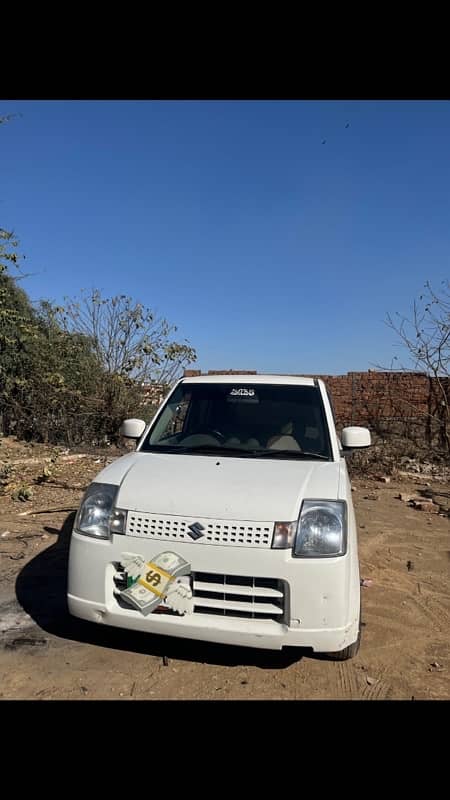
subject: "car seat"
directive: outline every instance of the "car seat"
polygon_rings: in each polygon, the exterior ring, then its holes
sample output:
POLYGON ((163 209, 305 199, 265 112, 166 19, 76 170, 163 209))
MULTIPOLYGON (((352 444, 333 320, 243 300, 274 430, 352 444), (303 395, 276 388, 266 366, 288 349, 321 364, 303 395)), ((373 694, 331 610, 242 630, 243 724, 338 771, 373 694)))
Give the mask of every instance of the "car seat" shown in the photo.
POLYGON ((286 450, 301 451, 301 448, 297 440, 293 435, 294 425, 292 421, 290 421, 282 426, 279 433, 269 438, 267 445, 267 449, 279 449, 286 450))

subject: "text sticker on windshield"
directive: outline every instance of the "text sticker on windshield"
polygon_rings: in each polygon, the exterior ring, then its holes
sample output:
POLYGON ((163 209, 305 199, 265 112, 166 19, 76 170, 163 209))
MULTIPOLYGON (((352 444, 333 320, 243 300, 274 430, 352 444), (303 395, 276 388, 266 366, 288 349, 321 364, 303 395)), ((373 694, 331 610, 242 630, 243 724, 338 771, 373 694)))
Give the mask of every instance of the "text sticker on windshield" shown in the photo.
POLYGON ((231 402, 241 401, 252 402, 258 402, 258 398, 254 389, 245 387, 233 387, 230 391, 228 395, 227 400, 231 402))

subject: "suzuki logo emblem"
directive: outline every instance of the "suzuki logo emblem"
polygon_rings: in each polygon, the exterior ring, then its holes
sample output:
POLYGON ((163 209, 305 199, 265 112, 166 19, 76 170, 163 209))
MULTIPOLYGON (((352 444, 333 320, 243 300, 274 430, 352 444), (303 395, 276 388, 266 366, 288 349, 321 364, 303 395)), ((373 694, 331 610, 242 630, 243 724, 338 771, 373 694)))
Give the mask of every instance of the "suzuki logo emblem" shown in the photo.
POLYGON ((196 540, 204 535, 202 531, 204 530, 204 526, 203 526, 198 522, 197 522, 190 525, 188 527, 188 535, 194 540, 196 540))

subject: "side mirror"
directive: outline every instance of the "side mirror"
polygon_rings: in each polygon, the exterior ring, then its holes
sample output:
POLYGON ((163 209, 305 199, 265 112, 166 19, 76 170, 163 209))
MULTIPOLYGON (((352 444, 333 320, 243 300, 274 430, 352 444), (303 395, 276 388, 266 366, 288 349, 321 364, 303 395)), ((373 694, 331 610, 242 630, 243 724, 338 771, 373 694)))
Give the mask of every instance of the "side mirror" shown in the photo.
POLYGON ((119 430, 120 435, 132 439, 140 439, 146 427, 146 423, 142 420, 136 419, 126 419, 122 424, 119 430))
POLYGON ((370 432, 367 428, 354 426, 350 427, 347 427, 342 430, 341 441, 343 449, 365 448, 371 445, 371 436, 370 432))

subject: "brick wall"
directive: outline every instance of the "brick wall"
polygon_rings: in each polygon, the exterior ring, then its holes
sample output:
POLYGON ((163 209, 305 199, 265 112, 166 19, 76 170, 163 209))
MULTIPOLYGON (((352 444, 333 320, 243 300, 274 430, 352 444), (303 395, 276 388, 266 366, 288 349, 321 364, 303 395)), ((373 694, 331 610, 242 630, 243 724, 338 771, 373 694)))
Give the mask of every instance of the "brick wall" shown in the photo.
POLYGON ((154 383, 156 384, 145 384, 142 386, 143 396, 143 405, 148 406, 152 406, 156 407, 160 405, 166 395, 170 387, 154 383))
MULTIPOLYGON (((443 435, 446 409, 442 402, 442 392, 436 380, 422 373, 404 372, 382 372, 370 371, 364 372, 350 372, 344 375, 308 375, 323 379, 331 395, 339 428, 348 425, 367 425, 375 432, 381 433, 394 431, 402 435, 424 438, 430 442, 435 436, 443 435)), ((163 387, 153 385, 143 388, 149 401, 158 405, 165 393, 163 387)), ((206 375, 228 375, 257 374, 255 370, 209 370, 206 375)), ((201 371, 191 369, 184 372, 184 377, 194 377, 203 375, 201 371)), ((442 382, 446 391, 448 400, 450 398, 450 378, 443 378, 442 382)))
POLYGON ((343 424, 358 424, 379 419, 391 419, 418 418, 435 412, 435 388, 431 379, 424 374, 400 372, 396 373, 367 371, 369 372, 353 372, 338 376, 315 376, 323 379, 333 399, 337 418, 343 424))

